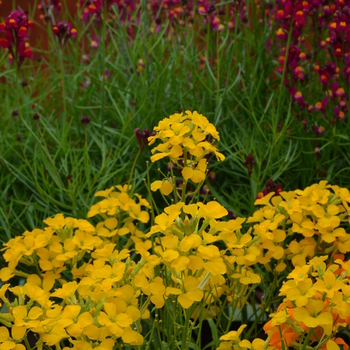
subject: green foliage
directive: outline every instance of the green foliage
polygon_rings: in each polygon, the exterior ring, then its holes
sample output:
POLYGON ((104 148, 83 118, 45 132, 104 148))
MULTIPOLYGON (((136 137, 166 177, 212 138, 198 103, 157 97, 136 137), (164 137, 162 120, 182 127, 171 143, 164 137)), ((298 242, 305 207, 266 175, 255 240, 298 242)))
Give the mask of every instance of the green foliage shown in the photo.
MULTIPOLYGON (((93 202, 92 194, 111 185, 127 182, 130 168, 139 147, 132 131, 137 127, 152 129, 161 119, 179 111, 196 110, 204 115, 214 124, 222 136, 221 151, 227 156, 223 165, 208 165, 216 174, 219 187, 208 184, 212 195, 238 216, 250 214, 254 211, 253 202, 269 178, 282 183, 282 188, 288 190, 303 188, 325 177, 331 182, 349 188, 349 118, 333 128, 327 126, 324 136, 316 138, 310 128, 306 132, 300 121, 305 113, 292 104, 288 90, 283 85, 283 77, 276 74, 278 51, 273 31, 263 16, 260 23, 254 2, 247 2, 252 14, 248 24, 240 23, 238 16, 235 29, 218 32, 212 30, 204 24, 181 25, 163 23, 159 33, 152 33, 149 24, 151 20, 146 10, 142 12, 140 25, 134 25, 134 38, 130 38, 126 25, 122 24, 115 12, 115 20, 98 26, 92 21, 84 23, 76 13, 73 23, 79 34, 74 42, 71 38, 62 49, 51 32, 51 28, 47 28, 49 40, 47 50, 41 42, 33 43, 35 53, 40 55, 40 61, 34 60, 25 62, 18 75, 2 49, 0 59, 0 97, 1 101, 0 158, 0 242, 34 228, 45 218, 56 212, 62 212, 82 219, 93 202), (251 178, 243 163, 248 153, 253 153, 255 161, 251 178), (89 47, 91 32, 99 37, 102 44, 95 50, 89 47), (92 121, 85 127, 81 122, 81 116, 88 116, 92 121), (322 155, 317 159, 314 149, 318 145, 322 155), (265 47, 271 37, 274 41, 269 49, 265 47), (36 112, 41 116, 37 122, 32 118, 36 112), (26 79, 28 87, 22 87, 21 82, 26 79), (20 116, 11 116, 16 108, 20 116), (21 135, 21 142, 16 141, 17 135, 21 135), (107 70, 107 79, 101 79, 107 70), (139 59, 145 64, 140 68, 139 59), (295 118, 297 110, 300 120, 295 118)), ((150 152, 145 148, 136 167, 135 190, 147 195, 143 182, 150 152)), ((310 88, 321 89, 318 83, 310 81, 310 88)), ((62 19, 71 16, 62 7, 62 19)), ((151 173, 156 174, 157 170, 151 167, 151 173)))

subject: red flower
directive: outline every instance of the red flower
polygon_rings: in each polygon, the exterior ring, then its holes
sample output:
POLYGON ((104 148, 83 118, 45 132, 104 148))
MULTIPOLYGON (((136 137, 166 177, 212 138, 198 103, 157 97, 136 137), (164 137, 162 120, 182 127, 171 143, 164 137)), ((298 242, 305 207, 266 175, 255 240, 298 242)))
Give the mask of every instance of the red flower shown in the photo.
POLYGON ((72 37, 76 38, 77 32, 78 31, 74 28, 73 27, 71 23, 68 24, 64 21, 60 21, 59 23, 52 28, 54 33, 58 38, 60 42, 64 45, 70 37, 72 37))
POLYGON ((343 111, 340 110, 339 106, 335 106, 334 109, 334 113, 339 119, 343 120, 345 119, 345 115, 343 111))
POLYGON ((8 48, 9 44, 8 46, 8 42, 6 38, 0 38, 0 47, 1 47, 5 48, 3 49, 8 48))
POLYGON ((293 87, 290 88, 290 93, 293 99, 301 105, 301 107, 306 107, 307 105, 303 98, 302 93, 299 91, 298 91, 293 87))
POLYGON ((16 59, 18 63, 19 68, 23 62, 25 58, 31 58, 33 54, 29 44, 27 41, 28 37, 28 30, 33 27, 33 22, 28 20, 28 15, 18 10, 15 11, 11 11, 9 16, 6 18, 5 22, 0 22, 0 33, 5 31, 5 38, 0 38, 0 47, 7 48, 9 49, 10 56, 10 60, 16 59))
POLYGON ((28 42, 21 41, 18 47, 18 49, 20 56, 20 60, 23 60, 25 58, 32 58, 33 54, 28 42))
POLYGON ((28 38, 28 32, 26 27, 22 26, 22 28, 21 26, 18 32, 18 37, 26 39, 28 38))
POLYGON ((338 83, 334 82, 331 85, 331 87, 333 94, 337 96, 338 97, 343 97, 341 98, 345 97, 345 92, 343 88, 339 87, 338 83))

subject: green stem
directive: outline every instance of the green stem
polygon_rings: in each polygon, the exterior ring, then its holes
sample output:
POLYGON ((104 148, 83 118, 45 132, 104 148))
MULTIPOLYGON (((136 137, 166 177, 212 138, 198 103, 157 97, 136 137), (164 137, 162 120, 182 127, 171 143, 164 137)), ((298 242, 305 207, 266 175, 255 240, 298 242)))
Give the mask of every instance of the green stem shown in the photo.
POLYGON ((106 34, 106 27, 107 9, 107 5, 104 5, 104 17, 102 20, 102 35, 101 39, 102 53, 101 67, 102 69, 102 81, 101 102, 101 107, 100 120, 103 138, 103 142, 105 142, 105 132, 103 120, 105 104, 105 83, 106 79, 105 68, 105 62, 106 52, 105 48, 106 34))
POLYGON ((63 52, 62 47, 59 48, 60 58, 60 72, 62 84, 62 98, 63 102, 64 118, 64 126, 66 122, 67 113, 66 98, 66 92, 64 74, 64 69, 63 56, 63 52))
POLYGON ((138 159, 141 152, 142 148, 140 147, 136 156, 133 163, 130 175, 128 182, 128 186, 127 191, 129 191, 129 189, 131 182, 132 178, 135 168, 137 160, 138 159))
POLYGON ((310 339, 312 333, 312 329, 310 329, 308 333, 307 337, 302 348, 302 350, 306 350, 310 339))
POLYGON ((27 336, 24 337, 24 342, 26 346, 27 350, 31 350, 32 349, 28 341, 27 336))

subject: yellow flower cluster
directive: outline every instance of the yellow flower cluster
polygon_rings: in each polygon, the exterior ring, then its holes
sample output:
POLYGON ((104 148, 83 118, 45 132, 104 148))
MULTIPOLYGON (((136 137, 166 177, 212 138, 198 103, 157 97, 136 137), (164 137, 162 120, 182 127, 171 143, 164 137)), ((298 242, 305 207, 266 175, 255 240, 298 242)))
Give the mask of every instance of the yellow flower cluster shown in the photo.
POLYGON ((251 217, 228 220, 228 211, 215 200, 203 202, 185 194, 186 182, 190 179, 197 187, 195 192, 199 193, 206 175, 206 157, 213 152, 219 161, 225 158, 214 145, 219 136, 214 126, 198 112, 173 115, 159 123, 155 136, 149 137, 150 145, 158 139, 162 142, 153 149, 152 162, 168 156, 173 164, 181 169, 184 184, 182 188, 176 188, 174 174, 167 180, 150 184, 152 190, 160 189, 164 195, 174 194, 174 200, 162 210, 155 209, 155 200, 151 197, 152 206, 138 194, 132 195, 131 185, 117 186, 97 192, 95 196, 102 198, 90 208, 87 217, 95 220, 93 224, 86 220, 70 218, 60 214, 45 220, 46 228, 28 231, 4 244, 3 255, 7 265, 0 270, 0 298, 4 312, 0 313, 0 350, 48 349, 105 350, 120 348, 125 344, 153 349, 153 342, 173 342, 173 347, 189 348, 193 330, 201 325, 204 319, 215 318, 218 325, 223 319, 226 325, 219 328, 221 342, 218 349, 284 350, 288 348, 333 350, 348 349, 338 335, 340 328, 350 323, 350 261, 345 262, 345 254, 350 252, 350 234, 346 232, 349 222, 350 192, 346 189, 329 185, 324 180, 303 190, 270 194, 254 202, 259 207, 251 217), (237 308, 241 314, 249 302, 255 311, 258 321, 268 312, 273 312, 278 291, 283 301, 264 328, 268 340, 255 339, 243 324, 237 331, 229 331, 237 308), (258 287, 271 289, 256 305, 254 290, 258 287), (166 330, 162 335, 158 325, 166 320, 166 330), (149 210, 159 213, 150 224, 149 210), (263 278, 273 275, 272 286, 263 278), (155 318, 165 314, 164 321, 155 318), (284 276, 288 280, 279 286, 284 276), (17 285, 11 288, 10 280, 17 285))
MULTIPOLYGON (((161 140, 160 144, 152 149, 152 154, 151 161, 154 162, 169 156, 171 164, 176 164, 181 170, 182 177, 186 181, 191 180, 196 184, 203 182, 205 180, 207 168, 207 156, 213 153, 218 161, 223 161, 225 158, 223 154, 218 151, 215 142, 220 140, 219 135, 214 125, 210 123, 206 117, 196 112, 186 111, 186 114, 180 113, 172 115, 168 118, 163 119, 154 130, 157 134, 148 138, 150 146, 157 140, 161 140)), ((166 178, 162 181, 155 181, 151 187, 152 191, 160 190, 164 195, 168 195, 172 192, 174 185, 174 178, 166 178)))
POLYGON ((97 192, 94 197, 103 197, 104 199, 91 207, 87 216, 90 218, 99 215, 104 221, 97 224, 96 229, 96 234, 100 237, 110 238, 113 242, 117 240, 118 237, 130 234, 131 236, 131 240, 136 242, 145 236, 142 231, 138 230, 134 222, 140 222, 146 224, 149 220, 149 214, 143 207, 150 209, 148 201, 138 194, 134 194, 137 198, 138 202, 131 198, 127 192, 131 190, 131 186, 125 185, 124 186, 118 185, 107 190, 97 192))
MULTIPOLYGON (((202 300, 209 308, 212 316, 218 308, 211 307, 223 294, 230 295, 240 282, 243 286, 260 281, 260 277, 244 264, 244 258, 236 262, 230 259, 231 250, 237 246, 240 250, 248 249, 249 240, 240 238, 239 230, 244 219, 219 222, 227 213, 226 209, 215 201, 205 204, 201 203, 186 205, 181 202, 165 208, 164 213, 155 218, 155 224, 147 235, 131 233, 135 252, 141 256, 138 264, 130 259, 130 249, 118 250, 112 240, 115 235, 102 233, 100 222, 95 227, 86 221, 66 218, 61 213, 44 222, 49 226, 42 230, 37 229, 11 240, 5 246, 4 257, 9 266, 0 270, 0 279, 5 282, 16 275, 26 277, 26 285, 11 288, 9 284, 2 285, 0 297, 10 312, 1 316, 0 321, 12 329, 11 337, 5 327, 1 328, 0 343, 3 349, 21 349, 21 343, 29 331, 37 334, 37 347, 54 346, 62 340, 68 339, 75 349, 90 348, 112 349, 117 339, 121 338, 124 343, 134 345, 143 344, 139 321, 151 317, 148 307, 151 303, 157 308, 162 308, 167 299, 176 300, 185 310, 202 300), (30 274, 17 269, 18 265, 36 268, 36 273, 30 274), (221 250, 213 243, 220 240, 227 242, 227 247, 221 250), (166 280, 160 277, 162 271, 168 271, 170 279, 166 280), (225 273, 232 277, 232 283, 227 283, 224 277, 225 273), (147 297, 140 306, 140 292, 147 297), (13 297, 11 302, 6 295, 9 291, 13 297), (91 257, 88 262, 83 261, 85 256, 91 257)), ((129 227, 143 215, 136 215, 132 208, 137 204, 118 186, 119 191, 114 192, 114 188, 96 194, 107 198, 90 208, 89 215, 99 214, 103 217, 105 213, 119 217, 125 216, 129 227)), ((147 205, 144 199, 138 196, 140 203, 147 205)), ((109 230, 113 229, 105 223, 109 218, 102 222, 109 230)))
POLYGON ((156 234, 154 252, 161 258, 163 263, 171 273, 171 281, 165 291, 165 298, 171 295, 176 298, 184 309, 189 308, 194 302, 204 300, 212 303, 220 298, 224 294, 231 298, 233 288, 237 288, 237 283, 242 285, 241 292, 250 284, 260 282, 260 277, 249 268, 249 263, 245 265, 245 254, 250 248, 248 239, 242 239, 239 231, 242 226, 243 219, 224 221, 217 221, 228 214, 227 210, 217 202, 211 201, 206 204, 200 203, 186 205, 182 202, 166 207, 163 213, 155 217, 155 224, 146 236, 151 237, 156 234), (243 255, 237 259, 233 257, 235 247, 239 247, 243 255), (215 243, 220 241, 224 243, 223 249, 219 249, 215 243), (228 281, 224 279, 225 274, 231 277, 228 281))
POLYGON ((8 309, 8 313, 1 315, 0 322, 12 329, 11 338, 5 326, 0 328, 0 349, 22 349, 21 341, 26 340, 26 335, 29 331, 37 334, 37 349, 56 345, 63 339, 69 339, 75 349, 113 349, 116 339, 121 337, 124 343, 135 345, 143 343, 143 337, 132 328, 137 328, 136 323, 141 317, 148 317, 148 312, 139 308, 138 296, 140 292, 139 288, 133 288, 129 283, 136 264, 130 260, 130 253, 126 248, 120 251, 115 248, 115 244, 98 236, 98 230, 87 221, 65 218, 59 213, 54 218, 45 220, 48 227, 43 230, 34 230, 12 240, 5 245, 4 257, 9 266, 0 270, 0 279, 6 281, 15 275, 26 277, 26 285, 10 288, 10 284, 4 284, 0 290, 0 298, 8 309), (30 274, 16 269, 18 264, 35 267, 36 273, 30 274), (93 259, 86 263, 83 258, 87 254, 93 259), (6 295, 9 291, 12 296, 12 302, 6 295))
POLYGON ((322 181, 318 184, 315 184, 305 189, 288 192, 281 192, 278 197, 271 193, 260 199, 256 200, 255 204, 263 206, 252 215, 246 223, 255 223, 253 227, 254 233, 261 242, 259 246, 260 253, 257 262, 263 264, 270 264, 272 268, 278 272, 284 271, 289 261, 295 266, 304 266, 307 260, 321 253, 329 255, 339 253, 344 254, 350 251, 350 234, 345 231, 343 225, 349 222, 349 213, 350 193, 347 189, 336 186, 328 185, 326 181, 322 181), (276 263, 271 265, 272 258, 276 263))
POLYGON ((345 262, 339 259, 327 266, 325 262, 329 256, 321 256, 312 258, 305 266, 297 266, 288 276, 288 281, 283 284, 279 295, 284 297, 276 313, 270 315, 271 319, 264 327, 268 335, 268 339, 271 349, 281 349, 283 344, 286 348, 290 347, 298 350, 301 344, 305 344, 305 348, 312 348, 316 345, 328 350, 340 350, 339 344, 345 349, 349 349, 343 339, 336 337, 340 327, 347 327, 350 321, 350 261, 345 262))

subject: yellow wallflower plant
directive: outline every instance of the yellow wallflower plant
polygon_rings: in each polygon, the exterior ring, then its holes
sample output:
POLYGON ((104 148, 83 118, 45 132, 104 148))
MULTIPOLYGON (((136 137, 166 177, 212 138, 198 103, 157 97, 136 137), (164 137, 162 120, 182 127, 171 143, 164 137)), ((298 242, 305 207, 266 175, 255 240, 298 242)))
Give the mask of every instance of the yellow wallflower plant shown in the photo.
POLYGON ((151 161, 170 160, 170 170, 162 179, 149 183, 150 202, 132 190, 130 178, 127 184, 114 186, 96 193, 97 200, 88 211, 86 220, 68 217, 60 213, 46 219, 40 227, 9 240, 2 248, 5 264, 0 271, 0 350, 74 350, 159 349, 201 349, 208 345, 202 343, 202 332, 205 322, 210 326, 212 349, 227 350, 279 350, 296 349, 343 350, 348 348, 339 335, 350 323, 350 262, 344 256, 350 252, 349 213, 349 191, 322 181, 303 190, 273 193, 256 200, 256 211, 249 217, 230 218, 228 210, 216 200, 200 193, 208 173, 208 157, 212 155, 220 162, 226 158, 218 151, 219 133, 206 117, 196 112, 173 114, 158 123, 148 141, 152 148, 151 161), (151 194, 159 190, 166 202, 164 206, 151 194), (262 326, 269 315, 270 319, 264 326, 265 338, 260 340, 262 326))

